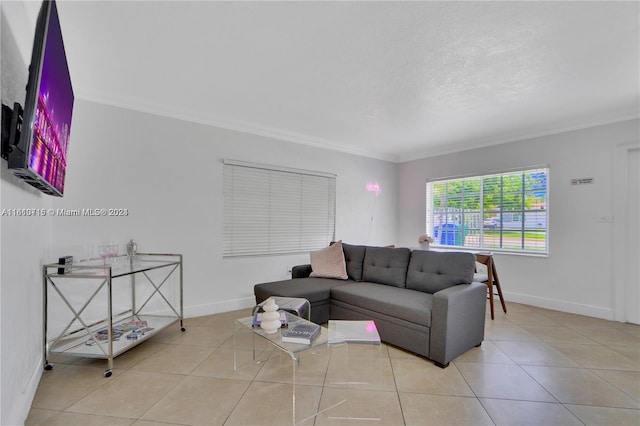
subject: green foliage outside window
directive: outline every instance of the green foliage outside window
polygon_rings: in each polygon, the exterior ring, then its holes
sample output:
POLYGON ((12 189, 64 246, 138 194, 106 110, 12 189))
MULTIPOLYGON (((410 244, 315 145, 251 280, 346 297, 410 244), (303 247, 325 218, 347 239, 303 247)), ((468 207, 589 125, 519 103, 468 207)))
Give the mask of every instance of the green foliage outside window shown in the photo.
POLYGON ((449 245, 478 248, 501 249, 540 253, 547 251, 548 231, 547 226, 548 206, 548 169, 544 168, 488 175, 437 181, 427 183, 427 232, 435 237, 437 245, 449 245))

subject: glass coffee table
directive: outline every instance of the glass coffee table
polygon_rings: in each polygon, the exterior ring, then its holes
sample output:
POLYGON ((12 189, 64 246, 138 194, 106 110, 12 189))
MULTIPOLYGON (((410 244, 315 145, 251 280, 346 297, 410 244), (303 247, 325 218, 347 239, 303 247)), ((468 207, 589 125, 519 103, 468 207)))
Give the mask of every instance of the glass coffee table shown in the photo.
POLYGON ((328 325, 329 333, 328 344, 355 343, 362 343, 375 344, 379 345, 381 341, 375 322, 372 320, 329 320, 328 325))
POLYGON ((326 385, 332 389, 332 397, 326 405, 330 405, 318 413, 334 410, 326 414, 326 419, 330 422, 365 422, 369 424, 382 421, 380 417, 371 417, 369 411, 354 409, 349 401, 355 397, 350 393, 365 389, 373 389, 367 370, 379 355, 375 355, 381 349, 381 340, 375 322, 371 320, 328 320, 328 344, 332 349, 332 360, 335 369, 330 375, 328 372, 326 385), (355 356, 355 362, 350 359, 355 356))
MULTIPOLYGON (((314 350, 326 350, 357 342, 380 346, 380 338, 373 321, 330 321, 327 328, 321 327, 320 335, 313 340, 311 345, 282 342, 282 335, 282 329, 272 334, 267 334, 262 328, 253 326, 253 316, 235 320, 234 341, 234 370, 244 367, 238 364, 236 336, 240 330, 250 330, 252 337, 253 363, 263 356, 256 349, 256 344, 260 341, 266 342, 273 347, 288 355, 292 362, 292 424, 296 425, 296 373, 302 354, 314 350)), ((284 312, 289 328, 299 323, 308 323, 309 321, 288 312, 284 312)), ((320 411, 315 414, 300 421, 302 423, 345 402, 346 398, 320 411)), ((346 382, 342 384, 353 385, 361 384, 365 382, 346 382)), ((358 420, 381 420, 370 418, 358 418, 358 420)))
MULTIPOLYGON (((253 349, 253 361, 259 358, 256 350, 256 339, 260 339, 267 342, 271 345, 289 356, 292 362, 292 424, 296 425, 296 370, 302 354, 303 353, 313 349, 323 349, 327 347, 328 341, 328 330, 322 326, 319 335, 313 340, 311 345, 294 343, 282 342, 282 330, 286 330, 286 327, 272 334, 267 334, 261 327, 253 327, 253 317, 246 317, 235 320, 234 341, 234 371, 242 367, 238 365, 236 339, 239 330, 251 330, 253 341, 252 345, 253 349)), ((289 328, 299 323, 307 323, 311 322, 283 310, 285 315, 289 328)))
MULTIPOLYGON (((307 299, 303 298, 272 296, 275 300, 276 306, 277 304, 280 310, 285 311, 308 320, 309 321, 311 320, 310 313, 310 303, 307 299)), ((254 307, 253 314, 259 311, 267 301, 268 299, 254 307)))

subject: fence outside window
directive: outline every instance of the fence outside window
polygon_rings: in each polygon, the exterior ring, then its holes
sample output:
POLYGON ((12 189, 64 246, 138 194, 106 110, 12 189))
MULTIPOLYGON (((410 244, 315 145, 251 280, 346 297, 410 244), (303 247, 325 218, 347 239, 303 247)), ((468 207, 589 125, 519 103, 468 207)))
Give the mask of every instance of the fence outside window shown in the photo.
POLYGON ((544 254, 548 253, 548 177, 549 171, 546 166, 494 174, 428 181, 426 185, 426 232, 434 237, 436 246, 450 246, 544 254))

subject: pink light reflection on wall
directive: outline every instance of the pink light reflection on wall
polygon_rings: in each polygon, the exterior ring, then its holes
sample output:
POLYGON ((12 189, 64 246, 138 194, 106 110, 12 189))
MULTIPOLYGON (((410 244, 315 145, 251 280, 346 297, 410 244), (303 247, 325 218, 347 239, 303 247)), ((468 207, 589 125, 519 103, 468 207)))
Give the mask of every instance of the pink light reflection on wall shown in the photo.
POLYGON ((376 331, 377 330, 375 322, 372 321, 366 325, 366 330, 368 333, 372 333, 376 331))
POLYGON ((381 188, 378 182, 372 183, 374 182, 368 182, 366 186, 366 190, 369 192, 375 192, 376 196, 380 195, 382 191, 381 192, 381 188))

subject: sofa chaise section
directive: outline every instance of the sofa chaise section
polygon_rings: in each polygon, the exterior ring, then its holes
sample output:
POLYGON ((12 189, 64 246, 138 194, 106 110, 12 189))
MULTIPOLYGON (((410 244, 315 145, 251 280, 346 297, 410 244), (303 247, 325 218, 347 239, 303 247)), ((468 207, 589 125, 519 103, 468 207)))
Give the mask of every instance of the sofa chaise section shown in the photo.
MULTIPOLYGON (((330 318, 330 292, 333 287, 346 285, 347 281, 334 279, 309 277, 307 273, 307 277, 259 284, 254 286, 254 293, 257 305, 272 296, 298 297, 307 299, 310 303, 311 321, 318 324, 325 324, 330 318)), ((303 271, 307 270, 306 265, 298 269, 303 271)), ((292 272, 295 274, 295 267, 292 272)))

